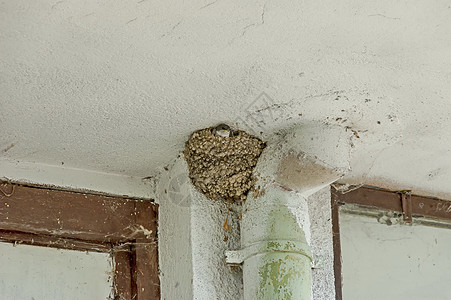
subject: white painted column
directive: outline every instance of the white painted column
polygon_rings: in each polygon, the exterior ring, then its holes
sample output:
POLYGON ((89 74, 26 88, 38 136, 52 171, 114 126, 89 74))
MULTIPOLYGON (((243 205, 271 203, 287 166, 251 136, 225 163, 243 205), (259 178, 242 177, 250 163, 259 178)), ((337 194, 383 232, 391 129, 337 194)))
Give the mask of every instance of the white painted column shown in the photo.
POLYGON ((240 244, 239 231, 239 207, 231 206, 224 202, 208 199, 195 188, 189 180, 186 162, 182 156, 175 161, 161 176, 156 193, 159 204, 159 252, 161 291, 161 299, 242 299, 242 275, 240 267, 227 265, 224 258, 224 252, 229 249, 238 249, 240 244), (225 230, 223 224, 227 217, 231 230, 225 230))
POLYGON ((156 194, 156 200, 159 205, 158 239, 161 294, 161 299, 193 299, 193 290, 192 286, 193 276, 193 259, 191 239, 191 187, 187 177, 188 170, 183 160, 178 159, 169 170, 164 172, 158 182, 156 194))

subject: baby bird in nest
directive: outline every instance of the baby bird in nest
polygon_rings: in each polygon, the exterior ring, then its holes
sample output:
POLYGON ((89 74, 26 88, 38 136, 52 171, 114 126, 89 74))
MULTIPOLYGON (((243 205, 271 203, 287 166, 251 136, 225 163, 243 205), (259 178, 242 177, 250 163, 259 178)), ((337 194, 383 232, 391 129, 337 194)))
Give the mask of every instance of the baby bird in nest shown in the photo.
POLYGON ((223 137, 230 137, 237 136, 238 134, 238 132, 231 129, 230 126, 229 126, 225 124, 220 124, 213 128, 212 129, 212 134, 216 136, 223 137))

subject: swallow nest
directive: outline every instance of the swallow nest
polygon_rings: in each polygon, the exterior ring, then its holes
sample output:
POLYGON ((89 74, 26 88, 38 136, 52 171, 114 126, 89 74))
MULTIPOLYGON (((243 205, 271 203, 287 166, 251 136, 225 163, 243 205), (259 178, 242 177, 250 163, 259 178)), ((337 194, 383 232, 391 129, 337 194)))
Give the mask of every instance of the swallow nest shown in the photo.
POLYGON ((232 201, 240 201, 245 200, 249 191, 254 185, 255 179, 252 174, 258 159, 266 145, 266 144, 259 139, 243 131, 237 131, 235 136, 227 137, 215 136, 212 132, 212 128, 207 128, 194 132, 186 143, 184 155, 187 162, 191 181, 195 187, 209 198, 214 200, 221 199, 232 201))

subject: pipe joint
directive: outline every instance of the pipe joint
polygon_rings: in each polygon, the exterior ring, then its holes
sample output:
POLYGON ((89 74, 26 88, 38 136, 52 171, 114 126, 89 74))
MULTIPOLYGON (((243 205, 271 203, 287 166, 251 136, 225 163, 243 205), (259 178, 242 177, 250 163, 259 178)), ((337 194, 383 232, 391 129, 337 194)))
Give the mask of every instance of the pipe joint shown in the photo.
POLYGON ((263 241, 250 245, 247 247, 240 250, 236 250, 226 251, 226 262, 230 264, 241 264, 246 260, 251 257, 259 254, 274 253, 279 253, 296 254, 306 256, 313 263, 313 259, 309 245, 304 242, 300 241, 282 240, 270 240, 268 241, 263 241))

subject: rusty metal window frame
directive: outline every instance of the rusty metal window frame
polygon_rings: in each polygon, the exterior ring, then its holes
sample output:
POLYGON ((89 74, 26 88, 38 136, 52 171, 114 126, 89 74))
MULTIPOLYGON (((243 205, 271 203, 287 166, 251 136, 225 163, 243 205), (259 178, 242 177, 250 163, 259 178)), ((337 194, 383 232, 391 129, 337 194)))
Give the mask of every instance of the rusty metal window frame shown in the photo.
POLYGON ((158 205, 148 200, 105 196, 101 195, 63 191, 53 189, 0 182, 0 241, 58 248, 63 249, 111 253, 113 261, 115 300, 144 300, 160 298, 160 289, 158 271, 157 223, 158 215, 158 205))
POLYGON ((333 235, 334 259, 335 291, 337 300, 342 300, 342 265, 339 220, 339 216, 340 210, 353 213, 375 216, 383 212, 387 212, 395 214, 407 224, 414 222, 422 225, 451 228, 451 201, 444 200, 436 198, 413 195, 408 191, 390 191, 375 187, 364 186, 354 190, 345 191, 341 191, 333 186, 331 186, 332 227, 333 235))

